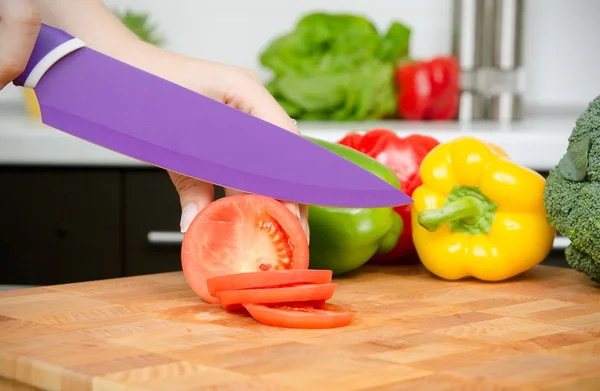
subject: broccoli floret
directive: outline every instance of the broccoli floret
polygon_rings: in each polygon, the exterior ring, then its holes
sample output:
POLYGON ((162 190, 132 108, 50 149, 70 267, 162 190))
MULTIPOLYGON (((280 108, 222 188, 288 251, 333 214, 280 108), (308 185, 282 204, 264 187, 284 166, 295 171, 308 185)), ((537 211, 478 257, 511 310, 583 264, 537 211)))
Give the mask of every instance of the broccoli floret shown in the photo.
POLYGON ((600 96, 591 102, 587 108, 579 117, 569 139, 567 151, 556 167, 550 171, 545 187, 544 196, 544 202, 548 222, 562 235, 568 238, 571 242, 570 246, 565 250, 565 256, 570 266, 586 275, 596 282, 600 282, 600 96))
MULTIPOLYGON (((600 181, 600 142, 597 141, 600 134, 600 96, 594 99, 576 121, 575 126, 569 138, 569 143, 568 148, 576 149, 574 155, 583 158, 587 161, 587 167, 581 167, 587 174, 587 178, 591 181, 600 181), (587 153, 583 152, 587 149, 587 153)), ((567 149, 567 154, 570 152, 567 149)))
POLYGON ((584 253, 579 250, 571 244, 565 250, 565 255, 567 262, 573 269, 577 271, 585 274, 590 277, 590 279, 597 283, 600 283, 600 263, 594 260, 590 257, 584 253))
POLYGON ((600 182, 576 182, 565 179, 558 169, 553 169, 547 178, 544 196, 544 200, 548 222, 557 229, 559 233, 570 239, 571 243, 586 254, 592 255, 594 259, 600 259, 600 182))

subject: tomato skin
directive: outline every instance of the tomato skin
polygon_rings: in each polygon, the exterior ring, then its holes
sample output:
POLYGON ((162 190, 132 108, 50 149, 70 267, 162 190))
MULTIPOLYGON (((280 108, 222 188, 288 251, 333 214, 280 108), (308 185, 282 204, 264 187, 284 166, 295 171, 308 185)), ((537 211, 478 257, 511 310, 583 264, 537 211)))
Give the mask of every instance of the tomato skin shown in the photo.
POLYGON ((289 286, 270 288, 248 289, 240 290, 222 291, 217 293, 217 297, 222 307, 229 310, 237 308, 241 305, 250 303, 269 304, 287 302, 320 301, 325 301, 332 298, 338 283, 328 283, 326 284, 304 284, 289 286))
POLYGON ((201 298, 207 302, 217 304, 218 300, 210 294, 207 285, 207 279, 212 277, 243 272, 256 272, 278 268, 289 269, 308 269, 309 251, 307 237, 297 217, 293 214, 280 202, 272 198, 251 194, 242 194, 226 197, 216 200, 200 211, 190 225, 184 236, 181 251, 182 267, 185 278, 192 290, 201 298))
POLYGON ((197 215, 184 236, 181 253, 183 273, 190 287, 199 297, 210 303, 220 303, 223 308, 230 310, 245 308, 257 322, 273 326, 312 329, 342 327, 350 323, 354 317, 354 311, 326 303, 334 294, 338 284, 332 282, 332 270, 308 270, 309 252, 307 237, 298 219, 279 201, 259 195, 242 194, 219 199, 211 203, 197 215))
POLYGON ((211 295, 216 297, 216 293, 223 291, 230 290, 250 289, 276 287, 286 285, 306 283, 307 284, 322 284, 331 282, 333 274, 331 270, 301 269, 290 269, 286 270, 278 270, 232 274, 214 277, 207 279, 207 284, 208 290, 211 295))
POLYGON ((355 316, 355 312, 345 307, 327 303, 319 304, 295 303, 284 303, 280 304, 244 304, 245 308, 256 321, 262 324, 278 327, 308 329, 325 329, 343 327, 351 323, 355 316))

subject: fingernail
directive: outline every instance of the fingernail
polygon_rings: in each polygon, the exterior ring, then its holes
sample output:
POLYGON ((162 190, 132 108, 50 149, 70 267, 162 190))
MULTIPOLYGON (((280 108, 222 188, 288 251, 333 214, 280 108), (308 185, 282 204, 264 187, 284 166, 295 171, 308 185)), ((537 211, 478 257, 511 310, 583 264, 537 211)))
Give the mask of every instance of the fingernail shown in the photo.
POLYGON ((298 204, 293 204, 287 203, 286 206, 293 214, 295 212, 296 215, 301 224, 301 225, 305 232, 307 236, 308 241, 309 239, 309 231, 308 222, 304 221, 303 220, 301 216, 300 207, 298 204))
POLYGON ((307 221, 303 221, 301 217, 300 210, 298 207, 297 211, 297 215, 305 232, 307 237, 307 241, 310 242, 310 231, 309 226, 307 221))
POLYGON ((305 231, 307 239, 307 243, 310 244, 310 230, 309 225, 307 222, 304 226, 305 231))
POLYGON ((193 220, 196 216, 198 212, 198 206, 194 203, 187 203, 183 208, 180 223, 180 227, 181 233, 185 233, 193 220))

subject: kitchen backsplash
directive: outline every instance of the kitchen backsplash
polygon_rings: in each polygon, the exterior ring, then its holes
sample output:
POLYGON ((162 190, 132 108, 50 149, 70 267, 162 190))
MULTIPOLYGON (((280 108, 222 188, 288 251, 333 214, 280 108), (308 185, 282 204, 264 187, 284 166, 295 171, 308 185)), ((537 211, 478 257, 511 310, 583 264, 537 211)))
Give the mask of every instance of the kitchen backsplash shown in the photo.
MULTIPOLYGON (((257 62, 257 54, 273 37, 292 28, 302 14, 316 10, 359 13, 366 15, 383 29, 393 20, 399 20, 411 26, 413 32, 411 53, 417 57, 427 57, 450 52, 452 25, 451 20, 452 0, 325 0, 284 1, 280 0, 229 0, 220 3, 194 0, 165 1, 161 0, 103 0, 112 8, 131 8, 150 12, 152 19, 158 23, 161 32, 167 40, 166 48, 191 56, 229 63, 256 70, 263 79, 269 77, 257 62)), ((600 60, 600 51, 593 39, 600 34, 600 26, 597 22, 600 11, 600 0, 525 0, 524 64, 526 75, 525 105, 540 107, 579 107, 585 105, 600 92, 600 73, 596 70, 600 60)), ((22 98, 16 88, 10 87, 0 94, 0 103, 22 98)))

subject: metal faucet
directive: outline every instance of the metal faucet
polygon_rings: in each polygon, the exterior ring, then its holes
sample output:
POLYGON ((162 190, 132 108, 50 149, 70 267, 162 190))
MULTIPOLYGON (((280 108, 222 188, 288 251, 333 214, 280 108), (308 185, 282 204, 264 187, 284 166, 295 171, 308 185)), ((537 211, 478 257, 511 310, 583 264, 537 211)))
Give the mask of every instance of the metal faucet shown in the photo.
POLYGON ((452 50, 459 62, 461 69, 461 90, 458 120, 463 121, 484 119, 502 121, 511 121, 521 119, 523 114, 524 72, 522 66, 523 26, 524 0, 454 0, 452 50))

